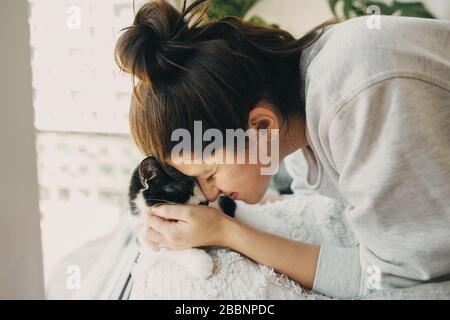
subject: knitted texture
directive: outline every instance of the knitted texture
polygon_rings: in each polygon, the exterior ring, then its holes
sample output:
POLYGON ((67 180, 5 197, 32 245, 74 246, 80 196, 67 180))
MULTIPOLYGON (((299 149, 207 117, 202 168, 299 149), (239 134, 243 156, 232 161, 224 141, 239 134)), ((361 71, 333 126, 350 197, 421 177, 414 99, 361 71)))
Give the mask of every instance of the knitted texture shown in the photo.
MULTIPOLYGON (((230 299, 235 300, 258 299, 326 299, 328 298, 305 289, 285 276, 278 274, 268 267, 258 264, 236 252, 226 249, 210 248, 208 252, 214 260, 214 270, 212 276, 206 280, 200 280, 194 277, 182 266, 169 261, 159 260, 156 264, 147 256, 141 256, 132 270, 132 274, 134 283, 130 299, 192 299, 196 300, 207 299, 230 299)), ((341 203, 325 197, 316 195, 312 196, 292 196, 288 199, 262 205, 247 205, 238 201, 237 219, 260 229, 294 240, 318 244, 331 244, 336 246, 349 247, 357 246, 357 242, 344 221, 343 216, 345 206, 341 203)))

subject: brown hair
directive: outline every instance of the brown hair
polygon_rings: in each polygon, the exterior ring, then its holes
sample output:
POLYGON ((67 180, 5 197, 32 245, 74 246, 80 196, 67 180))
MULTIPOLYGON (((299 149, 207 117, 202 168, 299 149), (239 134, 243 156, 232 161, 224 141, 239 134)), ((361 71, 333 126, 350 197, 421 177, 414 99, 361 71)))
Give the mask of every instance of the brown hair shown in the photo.
POLYGON ((182 128, 189 130, 193 136, 194 121, 202 121, 203 131, 213 127, 224 133, 226 129, 246 129, 249 113, 261 100, 274 104, 285 119, 292 115, 304 116, 303 96, 300 91, 299 62, 302 50, 315 41, 317 35, 314 31, 324 26, 319 27, 298 40, 286 31, 274 28, 258 26, 235 17, 226 17, 219 20, 204 22, 205 10, 199 13, 206 0, 196 0, 186 9, 186 0, 180 13, 165 0, 156 0, 144 4, 137 13, 132 26, 125 28, 116 45, 116 61, 121 69, 137 78, 134 88, 129 120, 132 136, 141 151, 147 155, 152 155, 162 162, 169 156, 173 147, 177 142, 171 141, 171 134, 175 129, 182 128))

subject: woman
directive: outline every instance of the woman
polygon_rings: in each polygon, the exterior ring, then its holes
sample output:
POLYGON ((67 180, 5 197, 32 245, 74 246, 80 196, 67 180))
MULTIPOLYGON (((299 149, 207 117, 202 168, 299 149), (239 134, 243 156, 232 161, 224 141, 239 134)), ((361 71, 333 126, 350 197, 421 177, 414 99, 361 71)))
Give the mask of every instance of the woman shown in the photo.
MULTIPOLYGON (((286 275, 306 287, 331 296, 347 298, 367 295, 371 290, 406 287, 428 282, 445 281, 450 277, 450 22, 412 18, 379 17, 378 29, 365 17, 320 27, 298 40, 283 30, 258 27, 231 17, 206 24, 196 18, 203 0, 198 0, 180 13, 164 1, 149 2, 138 11, 133 25, 121 35, 116 48, 116 58, 120 67, 137 78, 130 115, 130 125, 134 139, 142 151, 196 179, 207 198, 212 201, 222 193, 251 204, 260 201, 269 186, 270 176, 261 175, 262 163, 251 164, 181 163, 170 156, 177 142, 170 139, 175 129, 184 128, 194 135, 194 121, 201 121, 203 130, 214 128, 223 133, 228 129, 250 129, 260 132, 278 132, 279 156, 281 160, 299 150, 308 162, 307 184, 324 195, 343 200, 348 205, 345 216, 360 245, 358 249, 319 246, 287 240, 258 230, 227 217, 214 208, 202 206, 163 206, 152 209, 148 216, 147 240, 152 247, 161 244, 176 249, 214 245, 231 248, 286 275)), ((246 145, 243 151, 224 147, 222 152, 235 157, 240 152, 248 152, 252 146, 246 145)), ((258 138, 271 145, 276 137, 268 134, 258 138)))

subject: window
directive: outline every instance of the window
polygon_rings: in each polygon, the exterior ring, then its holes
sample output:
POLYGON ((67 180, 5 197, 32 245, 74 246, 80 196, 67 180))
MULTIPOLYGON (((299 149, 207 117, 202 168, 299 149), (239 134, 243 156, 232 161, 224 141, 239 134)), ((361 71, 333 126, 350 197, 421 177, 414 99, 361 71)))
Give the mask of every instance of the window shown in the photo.
MULTIPOLYGON (((129 216, 127 196, 129 179, 133 170, 142 158, 131 140, 128 127, 128 112, 131 93, 131 79, 120 72, 114 61, 114 45, 120 29, 129 25, 133 18, 133 0, 111 0, 107 2, 91 0, 29 0, 30 43, 32 54, 31 62, 33 73, 33 101, 35 112, 35 127, 37 131, 38 173, 40 189, 40 210, 47 294, 49 298, 67 298, 80 288, 67 288, 67 278, 73 265, 80 267, 81 279, 87 279, 89 271, 98 267, 103 254, 129 216)), ((143 1, 135 1, 137 6, 143 1)), ((83 282, 83 286, 92 284, 83 282)), ((116 248, 120 247, 116 241, 116 248)))

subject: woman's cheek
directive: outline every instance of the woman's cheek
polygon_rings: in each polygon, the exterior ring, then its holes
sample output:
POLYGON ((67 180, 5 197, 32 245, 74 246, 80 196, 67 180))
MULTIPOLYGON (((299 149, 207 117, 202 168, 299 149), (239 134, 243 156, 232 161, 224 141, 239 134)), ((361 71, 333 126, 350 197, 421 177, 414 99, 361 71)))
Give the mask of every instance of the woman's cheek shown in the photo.
POLYGON ((254 204, 259 203, 259 202, 264 196, 265 195, 270 184, 271 178, 270 176, 263 176, 259 176, 254 178, 251 185, 247 188, 247 192, 244 193, 246 194, 242 194, 242 196, 244 201, 250 204, 254 204))

